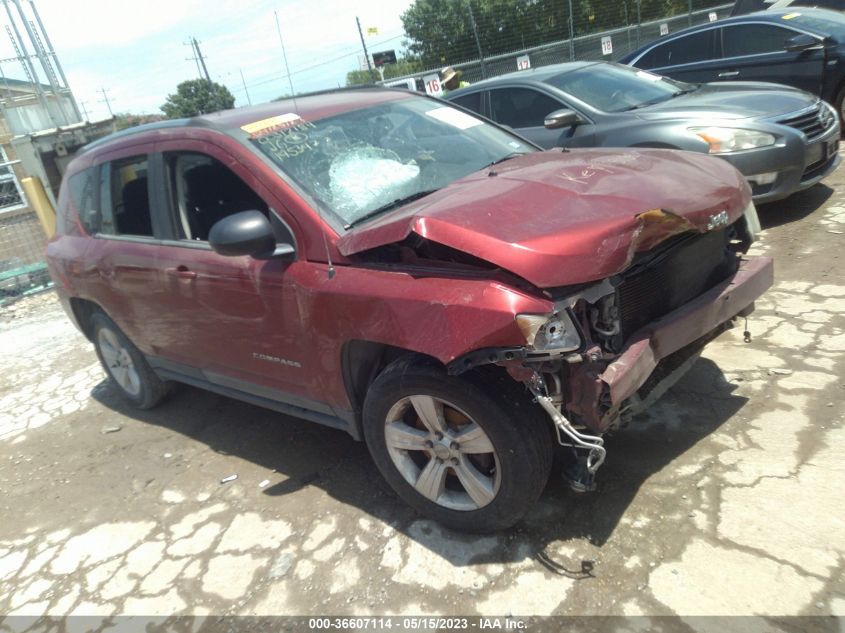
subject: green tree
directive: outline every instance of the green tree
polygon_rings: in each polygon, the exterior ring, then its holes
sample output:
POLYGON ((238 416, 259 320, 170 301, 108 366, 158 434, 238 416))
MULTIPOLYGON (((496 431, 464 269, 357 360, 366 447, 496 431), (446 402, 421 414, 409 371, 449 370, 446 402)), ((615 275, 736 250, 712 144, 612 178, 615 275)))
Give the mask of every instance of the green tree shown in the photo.
POLYGON ((144 124, 156 122, 163 120, 164 116, 157 114, 142 114, 118 113, 115 117, 115 126, 118 131, 144 124))
POLYGON ((167 119, 189 117, 232 108, 234 108, 235 98, 225 86, 214 82, 209 82, 204 79, 194 79, 182 82, 177 87, 176 93, 168 95, 166 102, 160 108, 167 119))
MULTIPOLYGON (((388 64, 383 67, 385 80, 414 74, 426 70, 421 62, 415 59, 404 58, 399 60, 394 64, 388 64)), ((380 73, 375 69, 370 70, 359 70, 347 72, 346 86, 369 84, 374 84, 380 80, 380 73)))
MULTIPOLYGON (((558 0, 416 0, 401 17, 407 37, 406 47, 412 57, 419 60, 424 68, 435 68, 477 59, 478 51, 472 28, 470 9, 474 17, 484 57, 511 52, 569 38, 569 3, 558 0)), ((572 0, 573 24, 576 36, 594 32, 636 24, 637 8, 638 3, 643 21, 652 20, 685 14, 690 6, 687 0, 636 0, 572 0)), ((694 9, 700 9, 720 5, 720 0, 694 0, 694 9)))

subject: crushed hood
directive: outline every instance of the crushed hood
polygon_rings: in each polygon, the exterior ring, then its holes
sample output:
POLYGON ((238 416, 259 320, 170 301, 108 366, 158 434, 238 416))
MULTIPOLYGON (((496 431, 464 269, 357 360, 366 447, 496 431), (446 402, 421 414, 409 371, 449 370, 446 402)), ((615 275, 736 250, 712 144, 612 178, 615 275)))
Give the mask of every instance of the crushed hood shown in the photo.
POLYGON ((743 176, 723 160, 696 153, 654 149, 627 150, 599 149, 563 151, 558 149, 528 154, 467 176, 426 197, 349 231, 338 240, 339 251, 346 256, 400 241, 413 234, 472 255, 511 272, 539 287, 557 287, 598 280, 625 270, 636 252, 646 251, 667 238, 686 231, 706 232, 737 220, 750 200, 750 192, 743 176))

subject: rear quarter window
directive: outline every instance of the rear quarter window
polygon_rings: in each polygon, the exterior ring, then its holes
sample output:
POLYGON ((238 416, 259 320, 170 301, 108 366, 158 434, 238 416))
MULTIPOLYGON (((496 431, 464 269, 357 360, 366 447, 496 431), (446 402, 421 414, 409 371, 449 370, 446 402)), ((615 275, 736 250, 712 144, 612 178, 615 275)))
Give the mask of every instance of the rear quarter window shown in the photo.
POLYGON ((451 102, 480 114, 482 109, 481 100, 482 92, 476 92, 471 94, 465 95, 452 99, 451 102))
POLYGON ((686 36, 664 43, 653 48, 637 61, 636 66, 643 69, 649 69, 666 67, 698 62, 715 58, 714 35, 714 29, 708 29, 703 31, 686 36))
POLYGON ((93 235, 99 232, 101 227, 101 215, 97 201, 98 175, 97 168, 90 168, 72 175, 68 180, 69 202, 70 209, 66 221, 69 225, 77 217, 87 234, 93 235))

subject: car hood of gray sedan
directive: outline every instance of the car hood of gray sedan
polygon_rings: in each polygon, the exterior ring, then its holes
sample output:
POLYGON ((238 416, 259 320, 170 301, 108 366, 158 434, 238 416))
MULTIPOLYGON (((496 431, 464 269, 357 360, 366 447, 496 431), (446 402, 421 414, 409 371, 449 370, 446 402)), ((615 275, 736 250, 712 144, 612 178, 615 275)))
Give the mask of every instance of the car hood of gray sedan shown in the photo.
POLYGON ((761 82, 720 82, 703 84, 696 91, 635 111, 638 117, 647 120, 659 120, 699 118, 705 118, 710 121, 715 120, 765 119, 794 112, 811 106, 818 102, 817 97, 807 92, 781 85, 761 82))

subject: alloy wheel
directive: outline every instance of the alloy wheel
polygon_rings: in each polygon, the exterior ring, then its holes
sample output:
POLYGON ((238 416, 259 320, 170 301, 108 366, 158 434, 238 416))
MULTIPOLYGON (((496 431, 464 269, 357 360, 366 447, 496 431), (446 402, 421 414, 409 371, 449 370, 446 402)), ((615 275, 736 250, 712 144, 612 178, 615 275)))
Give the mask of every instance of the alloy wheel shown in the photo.
POLYGON ((104 363, 109 374, 122 389, 131 396, 138 396, 141 391, 141 380, 128 349, 121 343, 117 335, 111 329, 101 328, 97 340, 104 363))
POLYGON ((494 500, 501 484, 501 476, 499 460, 492 442, 479 424, 456 406, 442 399, 427 395, 414 395, 403 398, 391 407, 386 417, 384 431, 385 441, 390 457, 400 474, 417 492, 438 505, 454 510, 471 511, 484 507, 494 500))

